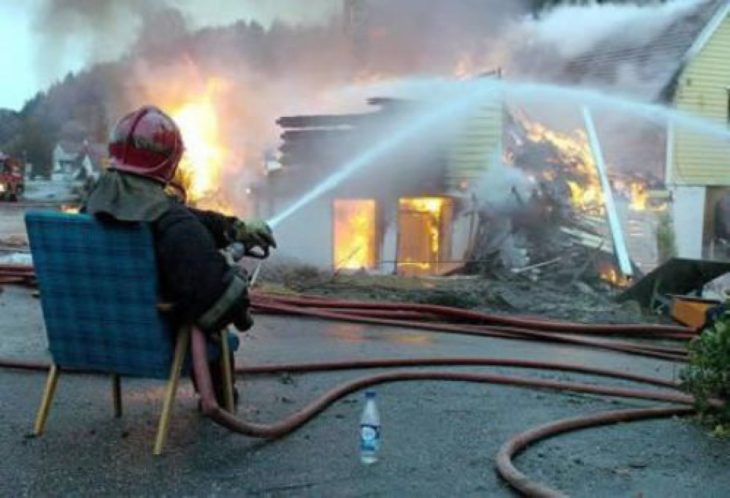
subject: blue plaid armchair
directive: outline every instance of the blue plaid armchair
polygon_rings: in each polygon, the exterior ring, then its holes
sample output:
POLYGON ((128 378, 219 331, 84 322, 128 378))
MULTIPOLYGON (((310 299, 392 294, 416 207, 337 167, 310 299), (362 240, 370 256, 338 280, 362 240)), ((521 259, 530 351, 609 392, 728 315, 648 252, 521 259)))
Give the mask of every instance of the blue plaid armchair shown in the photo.
MULTIPOLYGON (((26 222, 39 288, 50 353, 53 359, 34 429, 36 435, 42 435, 60 373, 64 370, 79 370, 112 374, 115 416, 122 416, 121 375, 168 380, 154 448, 155 455, 161 453, 167 435, 172 408, 180 376, 189 368, 187 353, 191 327, 186 326, 176 333, 165 318, 159 304, 159 288, 152 234, 147 224, 104 224, 87 215, 37 211, 26 213, 26 222)), ((227 409, 233 410, 232 381, 228 367, 228 353, 230 346, 237 347, 237 338, 221 341, 220 351, 214 352, 223 356, 227 409)))

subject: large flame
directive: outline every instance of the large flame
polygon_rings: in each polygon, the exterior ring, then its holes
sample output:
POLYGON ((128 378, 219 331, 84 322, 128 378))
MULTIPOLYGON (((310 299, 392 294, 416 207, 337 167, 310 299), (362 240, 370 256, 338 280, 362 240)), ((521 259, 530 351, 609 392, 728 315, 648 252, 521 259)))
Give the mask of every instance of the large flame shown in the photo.
POLYGON ((222 172, 227 158, 227 151, 222 139, 218 112, 215 101, 215 96, 220 84, 217 80, 211 80, 207 85, 204 93, 191 96, 176 104, 171 106, 171 115, 180 128, 185 146, 185 152, 181 162, 181 168, 183 175, 187 180, 186 191, 189 200, 195 203, 209 203, 220 186, 222 172))

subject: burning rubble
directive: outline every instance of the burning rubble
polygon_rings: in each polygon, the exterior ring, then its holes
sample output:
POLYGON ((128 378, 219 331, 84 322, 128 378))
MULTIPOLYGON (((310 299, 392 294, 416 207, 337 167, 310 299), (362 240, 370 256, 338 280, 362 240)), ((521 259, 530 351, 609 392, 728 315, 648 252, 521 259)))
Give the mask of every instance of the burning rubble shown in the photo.
MULTIPOLYGON (((480 232, 470 258, 474 262, 468 266, 481 272, 503 269, 538 275, 549 275, 551 280, 573 282, 583 279, 597 278, 621 288, 631 282, 623 277, 615 264, 612 236, 605 223, 605 207, 602 190, 589 142, 581 129, 568 133, 552 129, 542 123, 530 119, 524 111, 512 113, 505 134, 505 168, 515 168, 524 174, 525 180, 511 189, 511 207, 498 213, 487 202, 479 206, 480 232)), ((648 203, 649 184, 640 177, 615 173, 610 176, 611 187, 619 198, 630 227, 632 212, 660 211, 666 207, 663 203, 648 203)), ((644 238, 653 234, 639 233, 644 238)), ((636 234, 629 232, 629 238, 636 234)))

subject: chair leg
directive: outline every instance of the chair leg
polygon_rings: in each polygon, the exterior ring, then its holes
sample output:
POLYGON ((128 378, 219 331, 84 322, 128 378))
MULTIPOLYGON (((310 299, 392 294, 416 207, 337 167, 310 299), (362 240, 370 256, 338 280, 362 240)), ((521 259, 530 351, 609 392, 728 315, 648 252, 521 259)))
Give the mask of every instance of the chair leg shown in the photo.
POLYGON ((186 355, 190 338, 190 329, 186 327, 178 333, 170 375, 167 385, 163 406, 159 422, 153 453, 155 455, 161 455, 166 440, 172 411, 172 407, 176 394, 179 380, 186 355))
POLYGON ((60 372, 56 364, 52 364, 50 368, 39 409, 36 418, 34 426, 34 435, 39 436, 43 433, 55 392, 60 372))
POLYGON ((123 409, 121 391, 121 379, 119 375, 113 373, 112 378, 112 392, 113 398, 114 414, 115 418, 121 418, 123 409))
POLYGON ((235 409, 233 390, 232 367, 230 359, 230 350, 228 342, 228 331, 225 327, 221 332, 220 336, 221 340, 221 357, 222 361, 220 363, 222 370, 222 377, 224 385, 224 397, 225 409, 230 413, 234 413, 235 409))

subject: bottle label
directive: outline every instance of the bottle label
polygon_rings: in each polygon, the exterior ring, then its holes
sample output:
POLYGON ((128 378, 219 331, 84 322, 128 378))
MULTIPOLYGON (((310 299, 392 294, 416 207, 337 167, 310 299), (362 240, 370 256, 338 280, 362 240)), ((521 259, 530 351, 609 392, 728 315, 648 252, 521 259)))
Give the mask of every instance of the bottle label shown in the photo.
POLYGON ((362 451, 369 451, 373 452, 378 450, 380 438, 380 430, 379 426, 365 424, 361 424, 360 429, 360 446, 362 451))

